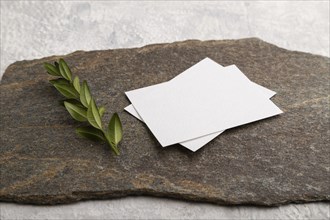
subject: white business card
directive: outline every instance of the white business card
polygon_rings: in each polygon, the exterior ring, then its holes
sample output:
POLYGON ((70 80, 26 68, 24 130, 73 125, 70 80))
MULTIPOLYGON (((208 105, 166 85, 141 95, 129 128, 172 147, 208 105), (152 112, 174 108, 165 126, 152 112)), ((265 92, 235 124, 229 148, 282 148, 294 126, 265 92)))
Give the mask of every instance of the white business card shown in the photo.
MULTIPOLYGON (((194 152, 196 151, 205 145, 223 132, 224 131, 220 131, 215 133, 210 134, 200 137, 182 142, 179 144, 194 152)), ((277 93, 257 84, 252 82, 253 81, 248 81, 254 86, 258 87, 265 96, 267 98, 271 98, 277 93)), ((141 117, 136 110, 132 104, 125 108, 125 110, 141 121, 143 121, 141 117)), ((177 79, 179 77, 176 77, 169 81, 170 82, 177 79)), ((250 80, 247 77, 246 80, 250 80)), ((177 75, 180 76, 181 74, 177 75)))
POLYGON ((205 59, 182 73, 173 81, 126 92, 128 97, 140 116, 150 129, 162 146, 166 146, 186 141, 225 130, 234 127, 269 117, 282 113, 282 111, 266 97, 264 93, 250 82, 246 81, 246 77, 236 66, 231 66, 224 68, 210 59, 205 59))

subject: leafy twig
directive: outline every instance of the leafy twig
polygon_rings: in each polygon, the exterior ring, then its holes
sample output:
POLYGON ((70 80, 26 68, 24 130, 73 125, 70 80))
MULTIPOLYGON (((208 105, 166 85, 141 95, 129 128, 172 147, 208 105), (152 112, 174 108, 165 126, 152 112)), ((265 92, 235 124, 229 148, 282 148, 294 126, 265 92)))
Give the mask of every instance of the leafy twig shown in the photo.
POLYGON ((62 102, 67 110, 74 119, 81 122, 87 122, 90 124, 76 128, 76 132, 80 135, 95 141, 102 141, 107 142, 116 155, 119 155, 118 145, 122 138, 122 127, 120 119, 117 113, 113 114, 107 127, 103 129, 102 122, 102 117, 105 111, 105 107, 97 107, 95 100, 92 96, 88 85, 85 79, 81 84, 78 76, 73 77, 70 69, 66 62, 61 58, 59 62, 55 62, 54 65, 48 63, 44 63, 44 67, 50 75, 58 77, 58 78, 50 80, 50 83, 67 99, 62 102))

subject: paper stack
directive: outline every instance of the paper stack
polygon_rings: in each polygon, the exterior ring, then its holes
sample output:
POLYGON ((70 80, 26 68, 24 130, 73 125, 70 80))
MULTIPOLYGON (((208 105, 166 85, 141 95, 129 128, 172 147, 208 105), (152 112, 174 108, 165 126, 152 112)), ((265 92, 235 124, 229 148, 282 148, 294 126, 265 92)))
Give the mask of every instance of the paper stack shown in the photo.
POLYGON ((250 81, 235 65, 223 67, 209 58, 205 58, 180 74, 168 82, 163 83, 125 92, 132 104, 124 109, 145 123, 163 147, 179 143, 192 151, 196 151, 223 132, 227 129, 235 127, 277 115, 283 112, 269 99, 277 93, 250 81))

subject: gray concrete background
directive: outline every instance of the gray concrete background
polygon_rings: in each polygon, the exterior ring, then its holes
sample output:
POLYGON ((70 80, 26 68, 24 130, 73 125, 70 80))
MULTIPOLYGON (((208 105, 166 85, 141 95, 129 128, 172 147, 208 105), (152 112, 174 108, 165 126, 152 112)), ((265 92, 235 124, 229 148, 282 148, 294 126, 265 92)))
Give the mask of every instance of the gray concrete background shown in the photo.
MULTIPOLYGON (((258 37, 266 41, 291 50, 296 50, 329 56, 329 1, 238 1, 186 2, 182 1, 172 2, 158 2, 146 1, 142 2, 70 1, 37 1, 33 2, 23 1, 1 1, 1 66, 0 77, 9 64, 18 60, 33 59, 56 54, 64 54, 79 50, 94 50, 114 48, 137 47, 153 43, 170 42, 189 39, 230 39, 250 37, 258 37)), ((230 207, 201 203, 194 203, 162 198, 140 197, 129 197, 120 199, 80 202, 75 204, 55 206, 37 206, 0 203, 0 219, 131 219, 135 218, 144 219, 330 219, 329 203, 294 204, 275 208, 267 208, 240 206, 230 207)))

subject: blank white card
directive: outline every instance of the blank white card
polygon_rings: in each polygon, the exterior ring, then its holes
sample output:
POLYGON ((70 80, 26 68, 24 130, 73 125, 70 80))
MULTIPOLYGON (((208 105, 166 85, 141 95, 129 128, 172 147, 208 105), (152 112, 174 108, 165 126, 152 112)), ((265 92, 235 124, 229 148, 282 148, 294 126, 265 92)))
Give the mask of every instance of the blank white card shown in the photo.
POLYGON ((248 123, 276 115, 283 112, 265 96, 260 89, 247 82, 245 75, 235 66, 231 66, 224 69, 220 65, 209 59, 205 59, 185 71, 185 74, 180 74, 181 77, 168 83, 164 83, 135 90, 126 92, 126 94, 141 117, 150 129, 162 146, 166 146, 182 142, 248 123))
MULTIPOLYGON (((223 132, 224 131, 221 131, 214 133, 203 136, 182 142, 179 144, 190 150, 194 152, 196 151, 212 140, 223 132)), ((260 89, 263 94, 264 94, 266 98, 270 98, 276 94, 277 93, 273 91, 254 83, 247 78, 246 79, 254 86, 255 86, 260 89)), ((126 107, 125 106, 125 110, 140 120, 143 121, 141 117, 136 110, 132 104, 126 107)), ((170 81, 175 80, 180 77, 175 77, 170 81)), ((220 63, 218 65, 221 67, 220 63)), ((179 76, 182 74, 178 75, 179 76)))

